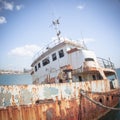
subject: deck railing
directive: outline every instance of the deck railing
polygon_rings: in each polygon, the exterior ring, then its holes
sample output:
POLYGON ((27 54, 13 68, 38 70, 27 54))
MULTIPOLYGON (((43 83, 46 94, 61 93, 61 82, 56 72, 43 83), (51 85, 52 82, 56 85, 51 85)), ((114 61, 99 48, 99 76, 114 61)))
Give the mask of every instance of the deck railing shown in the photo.
POLYGON ((98 62, 100 66, 104 68, 108 68, 115 69, 114 64, 109 60, 104 59, 99 57, 97 57, 98 62))
POLYGON ((40 51, 39 51, 33 56, 33 60, 34 60, 39 57, 39 56, 47 51, 51 48, 55 46, 55 45, 59 45, 58 44, 63 42, 64 40, 65 39, 57 40, 57 39, 53 41, 41 48, 40 51))

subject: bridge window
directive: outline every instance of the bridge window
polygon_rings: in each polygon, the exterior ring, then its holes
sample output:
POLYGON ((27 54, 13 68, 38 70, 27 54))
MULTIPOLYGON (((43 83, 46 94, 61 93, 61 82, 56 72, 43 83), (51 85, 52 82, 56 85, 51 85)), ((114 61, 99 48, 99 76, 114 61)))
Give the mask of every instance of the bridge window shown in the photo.
POLYGON ((43 66, 44 66, 50 63, 49 57, 45 58, 42 62, 43 66))
POLYGON ((37 70, 37 66, 35 66, 35 73, 37 70))
POLYGON ((39 62, 38 64, 38 68, 42 67, 41 66, 39 62))
POLYGON ((104 72, 106 77, 111 81, 115 80, 116 78, 117 80, 117 77, 115 73, 113 72, 105 72, 107 71, 104 72))
POLYGON ((94 59, 92 58, 85 58, 85 61, 94 61, 94 59))
POLYGON ((59 52, 59 58, 65 57, 64 56, 64 52, 65 51, 61 50, 59 52))
POLYGON ((53 53, 52 55, 52 59, 54 62, 57 58, 56 53, 53 53))

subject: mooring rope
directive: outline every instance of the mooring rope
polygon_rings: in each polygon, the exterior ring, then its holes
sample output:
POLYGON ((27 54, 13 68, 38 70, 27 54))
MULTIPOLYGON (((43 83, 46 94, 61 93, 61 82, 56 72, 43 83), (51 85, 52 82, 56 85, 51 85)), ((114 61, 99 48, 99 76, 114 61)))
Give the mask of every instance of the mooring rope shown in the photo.
MULTIPOLYGON (((83 91, 86 93, 90 93, 94 94, 103 95, 109 96, 120 97, 120 92, 118 94, 110 93, 102 93, 104 92, 100 93, 102 92, 89 91, 85 91, 81 89, 83 91)), ((117 90, 119 91, 120 91, 120 90, 117 90)))
POLYGON ((88 99, 88 100, 101 107, 108 109, 120 111, 120 108, 115 108, 103 105, 103 104, 94 100, 85 94, 87 93, 83 91, 85 90, 80 90, 81 95, 88 99))

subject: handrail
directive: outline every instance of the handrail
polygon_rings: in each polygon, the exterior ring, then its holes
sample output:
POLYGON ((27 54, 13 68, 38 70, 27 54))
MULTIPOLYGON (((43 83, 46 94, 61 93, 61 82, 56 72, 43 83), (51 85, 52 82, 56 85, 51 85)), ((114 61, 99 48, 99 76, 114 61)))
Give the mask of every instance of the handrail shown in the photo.
POLYGON ((33 60, 34 60, 41 55, 47 51, 51 48, 65 41, 65 39, 64 38, 59 40, 57 39, 51 42, 43 47, 33 56, 33 60))
POLYGON ((108 68, 115 69, 114 64, 109 60, 107 60, 103 58, 97 57, 98 62, 100 66, 104 68, 108 68))

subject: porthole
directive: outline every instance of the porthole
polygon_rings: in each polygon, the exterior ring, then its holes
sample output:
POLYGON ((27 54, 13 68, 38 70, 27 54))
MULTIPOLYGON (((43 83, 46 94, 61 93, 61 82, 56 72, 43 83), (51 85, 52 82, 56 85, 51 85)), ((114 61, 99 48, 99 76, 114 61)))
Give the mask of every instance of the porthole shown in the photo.
POLYGON ((102 103, 102 99, 100 97, 99 102, 102 103))
POLYGON ((107 97, 106 100, 109 101, 109 97, 107 97))
POLYGON ((113 101, 113 96, 111 96, 112 98, 113 101))

